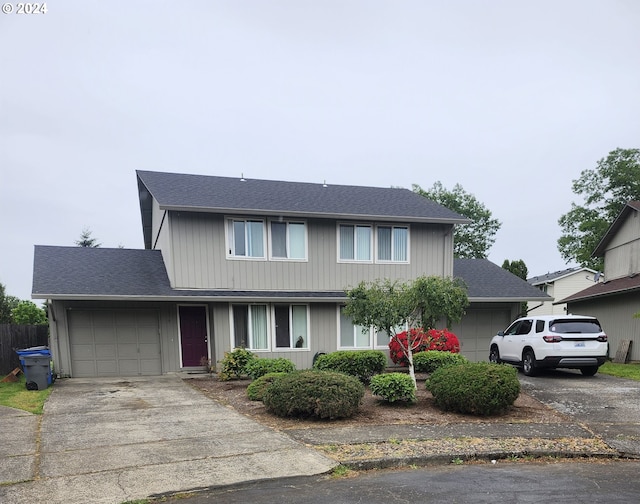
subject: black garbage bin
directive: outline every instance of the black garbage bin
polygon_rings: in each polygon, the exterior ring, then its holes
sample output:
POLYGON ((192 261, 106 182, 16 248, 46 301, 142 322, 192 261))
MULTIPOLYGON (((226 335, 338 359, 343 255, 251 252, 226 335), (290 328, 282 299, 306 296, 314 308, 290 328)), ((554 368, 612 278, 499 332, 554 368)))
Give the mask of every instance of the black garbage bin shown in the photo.
POLYGON ((50 358, 51 357, 39 354, 28 354, 21 356, 24 360, 24 370, 26 381, 26 388, 29 390, 44 390, 49 386, 51 373, 50 364, 50 358))

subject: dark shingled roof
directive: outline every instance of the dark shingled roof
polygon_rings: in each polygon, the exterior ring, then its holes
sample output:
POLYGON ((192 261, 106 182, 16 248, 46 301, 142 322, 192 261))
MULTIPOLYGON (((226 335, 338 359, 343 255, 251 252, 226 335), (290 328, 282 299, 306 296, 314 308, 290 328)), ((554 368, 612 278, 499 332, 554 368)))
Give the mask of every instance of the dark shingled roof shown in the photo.
POLYGON ((532 277, 526 280, 533 285, 537 285, 555 281, 556 280, 577 272, 581 271, 585 271, 594 275, 597 273, 596 271, 588 268, 580 267, 573 267, 562 270, 532 277))
MULTIPOLYGON (((193 290, 175 289, 171 287, 160 251, 104 248, 35 246, 32 294, 33 298, 68 299, 123 299, 132 298, 152 300, 183 300, 196 298, 241 299, 245 298, 338 300, 346 298, 344 291, 263 291, 193 290)), ((462 278, 467 285, 469 298, 473 300, 494 301, 547 300, 551 298, 521 279, 487 260, 479 259, 456 259, 454 263, 454 276, 462 278)))
POLYGON ((273 215, 290 215, 327 216, 344 218, 353 217, 385 217, 400 220, 456 223, 469 222, 466 218, 407 189, 367 187, 278 181, 144 171, 137 171, 141 192, 145 188, 158 202, 161 208, 201 211, 246 212, 273 215))
POLYGON ((590 287, 554 303, 554 304, 581 301, 607 296, 615 295, 640 290, 640 275, 637 274, 608 281, 597 283, 590 287))
POLYGON ((468 286, 468 296, 470 300, 497 301, 527 301, 532 300, 551 301, 552 297, 544 293, 521 278, 485 259, 454 259, 454 277, 462 278, 468 286))

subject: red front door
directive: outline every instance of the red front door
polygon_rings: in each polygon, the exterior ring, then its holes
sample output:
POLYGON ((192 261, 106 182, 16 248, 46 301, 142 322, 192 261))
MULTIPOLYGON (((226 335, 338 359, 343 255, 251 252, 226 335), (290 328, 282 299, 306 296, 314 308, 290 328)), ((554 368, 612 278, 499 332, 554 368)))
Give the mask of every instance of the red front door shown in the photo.
POLYGON ((207 365, 208 359, 208 335, 207 330, 206 307, 202 306, 179 306, 179 316, 182 356, 182 367, 202 366, 207 365))

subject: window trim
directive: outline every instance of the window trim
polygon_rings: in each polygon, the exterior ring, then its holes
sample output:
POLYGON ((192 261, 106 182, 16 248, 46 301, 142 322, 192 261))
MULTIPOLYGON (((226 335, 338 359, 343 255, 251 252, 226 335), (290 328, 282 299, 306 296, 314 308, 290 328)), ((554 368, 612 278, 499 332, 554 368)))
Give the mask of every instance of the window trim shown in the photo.
POLYGON ((351 222, 339 221, 336 226, 337 258, 337 263, 355 264, 374 264, 376 254, 374 249, 375 245, 375 227, 373 223, 365 222, 351 222), (364 260, 360 260, 356 259, 357 253, 355 246, 356 241, 355 236, 355 229, 358 227, 369 228, 371 232, 369 243, 370 259, 364 260), (341 256, 341 235, 340 231, 342 226, 350 226, 354 228, 354 259, 343 259, 341 256))
MULTIPOLYGON (((292 352, 309 352, 311 349, 311 311, 309 303, 285 303, 243 302, 230 302, 228 305, 231 349, 237 348, 235 341, 235 329, 234 306, 266 306, 266 314, 267 348, 261 349, 251 348, 248 341, 246 348, 252 352, 261 353, 292 352), (290 343, 296 344, 292 340, 292 306, 304 306, 306 309, 306 327, 305 342, 306 346, 302 348, 288 347, 276 347, 276 330, 275 309, 276 305, 283 306, 287 306, 289 310, 290 338, 290 343)), ((253 335, 247 335, 252 345, 253 343, 253 335)))
MULTIPOLYGON (((369 337, 369 342, 368 346, 343 346, 341 341, 342 331, 341 323, 342 317, 341 311, 344 305, 337 305, 337 350, 362 350, 366 349, 371 350, 388 350, 389 348, 388 343, 384 345, 377 345, 377 331, 375 331, 374 327, 369 327, 368 335, 369 337)), ((352 324, 354 343, 356 342, 356 326, 352 324)), ((390 341, 390 336, 387 340, 390 341)))
MULTIPOLYGON (((271 317, 270 303, 248 302, 244 303, 240 302, 237 303, 229 303, 229 316, 230 336, 231 350, 237 348, 235 340, 235 327, 234 306, 246 306, 249 308, 252 306, 265 306, 266 317, 267 343, 267 348, 263 349, 252 348, 248 343, 245 348, 251 352, 264 353, 271 352, 271 336, 269 332, 271 328, 270 316, 271 317)), ((249 338, 253 344, 253 337, 251 334, 249 338)), ((248 328, 250 328, 251 324, 248 324, 248 328)), ((250 310, 248 310, 249 314, 250 310)))
POLYGON ((271 306, 272 317, 271 330, 272 332, 271 337, 273 352, 293 352, 310 351, 310 308, 309 304, 301 303, 272 303, 271 306), (276 323, 275 310, 276 306, 288 306, 289 321, 290 347, 277 347, 276 338, 276 323), (301 348, 295 348, 295 345, 293 331, 293 323, 292 310, 293 306, 302 306, 306 308, 306 333, 304 336, 305 346, 301 348))
POLYGON ((308 225, 305 220, 284 218, 286 219, 270 219, 267 221, 268 247, 269 260, 273 261, 296 262, 308 262, 308 225), (286 242, 285 244, 288 256, 290 253, 290 243, 289 224, 304 224, 304 258, 279 257, 273 256, 273 246, 272 223, 278 223, 286 223, 286 242))
POLYGON ((374 243, 375 251, 375 262, 381 264, 410 264, 410 225, 406 224, 388 223, 390 224, 382 223, 378 223, 375 227, 374 243), (395 228, 402 229, 406 229, 407 234, 406 245, 406 259, 401 261, 393 259, 394 250, 393 231, 395 228), (378 230, 381 228, 391 228, 391 256, 393 258, 389 260, 379 259, 379 237, 378 230))
POLYGON ((237 216, 227 216, 225 219, 225 247, 226 258, 231 260, 252 261, 267 261, 267 246, 268 248, 267 237, 268 231, 265 230, 266 223, 266 219, 261 217, 237 216), (237 255, 233 252, 234 248, 234 236, 232 231, 233 223, 236 222, 260 222, 262 225, 262 237, 263 255, 259 256, 237 255))

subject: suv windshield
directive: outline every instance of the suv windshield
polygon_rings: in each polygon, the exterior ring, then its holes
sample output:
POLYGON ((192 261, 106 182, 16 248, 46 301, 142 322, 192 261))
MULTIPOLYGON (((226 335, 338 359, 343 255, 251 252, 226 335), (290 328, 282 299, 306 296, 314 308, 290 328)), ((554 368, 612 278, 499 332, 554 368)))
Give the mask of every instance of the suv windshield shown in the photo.
POLYGON ((602 329, 598 321, 593 319, 557 319, 550 322, 549 327, 552 332, 563 334, 576 334, 583 333, 594 334, 602 332, 602 329))

